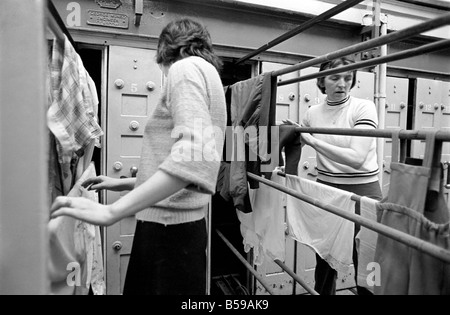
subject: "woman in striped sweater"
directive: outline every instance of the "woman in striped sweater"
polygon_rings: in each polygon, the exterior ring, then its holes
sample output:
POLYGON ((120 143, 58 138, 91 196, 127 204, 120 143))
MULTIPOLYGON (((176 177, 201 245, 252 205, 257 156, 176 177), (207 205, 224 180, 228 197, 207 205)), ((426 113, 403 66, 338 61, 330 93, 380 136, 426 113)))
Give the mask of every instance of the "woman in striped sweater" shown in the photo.
MULTIPOLYGON (((336 135, 302 134, 302 142, 310 146, 316 150, 317 156, 318 182, 360 195, 380 200, 382 196, 378 175, 379 167, 377 162, 376 139, 336 135)), ((357 71, 329 75, 318 79, 317 84, 322 93, 327 95, 325 102, 316 106, 311 107, 307 112, 302 122, 302 127, 321 128, 333 128, 378 129, 377 109, 372 101, 352 97, 350 93, 357 80, 357 71)), ((320 256, 316 255, 317 263, 315 274, 315 288, 320 294, 333 295, 336 291, 337 272, 328 265, 320 256)), ((355 62, 349 58, 340 58, 321 65, 320 71, 342 67, 355 62)), ((354 250, 353 260, 357 271, 357 257, 356 250, 354 250)), ((363 288, 358 287, 358 294, 364 294, 369 292, 363 288)), ((355 237, 360 230, 360 226, 355 226, 355 237)), ((358 207, 355 211, 360 214, 358 207)))

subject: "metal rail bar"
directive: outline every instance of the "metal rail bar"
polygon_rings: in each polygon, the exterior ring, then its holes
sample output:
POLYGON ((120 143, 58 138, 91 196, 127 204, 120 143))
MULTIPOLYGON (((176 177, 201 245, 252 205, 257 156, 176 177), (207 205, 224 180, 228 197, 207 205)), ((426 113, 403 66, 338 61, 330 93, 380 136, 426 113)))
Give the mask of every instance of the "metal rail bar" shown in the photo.
POLYGON ((450 39, 446 39, 448 40, 443 40, 416 48, 397 53, 390 55, 369 60, 345 66, 320 72, 319 73, 307 75, 292 79, 279 82, 277 86, 283 86, 291 84, 305 81, 326 76, 349 71, 365 68, 403 59, 435 51, 444 50, 442 49, 450 48, 450 39))
POLYGON ((450 11, 450 3, 448 2, 436 0, 425 0, 427 1, 421 0, 395 0, 397 1, 405 3, 412 4, 424 7, 432 8, 440 10, 443 10, 450 11))
POLYGON ((309 20, 298 27, 284 34, 245 56, 237 61, 235 64, 239 64, 285 41, 301 33, 319 23, 329 19, 334 16, 364 1, 365 0, 348 0, 327 11, 320 15, 309 20))
POLYGON ((310 287, 295 273, 282 262, 279 260, 275 260, 273 261, 277 264, 284 270, 298 283, 308 292, 312 295, 318 295, 320 294, 310 287))
POLYGON ((244 265, 255 277, 271 295, 275 295, 275 292, 271 289, 269 285, 262 276, 255 271, 255 270, 246 260, 239 252, 228 240, 219 230, 215 230, 218 235, 233 253, 244 265))
POLYGON ((333 128, 315 128, 297 127, 296 130, 301 133, 322 134, 328 134, 348 136, 368 137, 379 138, 385 138, 387 139, 392 138, 393 134, 399 132, 399 138, 407 140, 426 140, 426 136, 431 132, 436 132, 436 140, 450 142, 450 132, 446 131, 438 130, 434 131, 420 130, 405 130, 383 129, 374 130, 364 129, 355 129, 333 128))
POLYGON ((390 34, 374 39, 348 47, 298 64, 293 66, 292 66, 272 72, 272 76, 276 77, 282 75, 297 71, 339 58, 371 49, 384 45, 403 40, 415 35, 441 27, 450 24, 450 13, 447 13, 437 18, 390 34))
POLYGON ((447 263, 450 263, 450 252, 444 249, 432 244, 416 238, 406 233, 397 230, 379 223, 362 217, 352 213, 348 213, 332 205, 326 204, 321 201, 300 193, 292 189, 287 188, 281 185, 250 173, 248 173, 248 177, 259 182, 276 189, 289 195, 320 208, 326 211, 334 214, 358 224, 404 244, 441 260, 447 263))

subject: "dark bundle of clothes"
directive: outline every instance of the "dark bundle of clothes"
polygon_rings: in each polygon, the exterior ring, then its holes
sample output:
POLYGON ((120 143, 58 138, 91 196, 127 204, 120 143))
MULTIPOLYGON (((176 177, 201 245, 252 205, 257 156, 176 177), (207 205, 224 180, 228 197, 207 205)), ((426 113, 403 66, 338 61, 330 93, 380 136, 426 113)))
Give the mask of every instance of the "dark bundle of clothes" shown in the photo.
POLYGON ((247 172, 270 179, 273 170, 278 166, 284 166, 284 160, 281 154, 284 148, 286 159, 286 173, 296 175, 301 152, 300 134, 295 130, 295 126, 282 125, 276 127, 276 99, 277 81, 268 72, 257 77, 234 84, 225 88, 228 119, 224 152, 218 179, 217 191, 224 200, 230 203, 230 208, 235 208, 245 213, 250 213, 252 210, 248 194, 248 187, 255 189, 259 188, 259 183, 247 178, 247 172))

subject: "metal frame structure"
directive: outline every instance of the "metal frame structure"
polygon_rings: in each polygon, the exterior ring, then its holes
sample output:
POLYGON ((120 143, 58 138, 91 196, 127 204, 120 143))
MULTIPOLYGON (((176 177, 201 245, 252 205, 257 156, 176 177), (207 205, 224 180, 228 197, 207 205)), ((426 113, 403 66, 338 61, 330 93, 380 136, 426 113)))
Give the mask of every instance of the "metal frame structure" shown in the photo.
MULTIPOLYGON (((443 40, 391 55, 387 55, 387 45, 444 26, 450 25, 450 12, 435 19, 387 35, 387 27, 381 27, 380 14, 381 0, 375 0, 375 21, 376 35, 374 39, 309 60, 271 73, 272 77, 276 77, 304 69, 342 57, 376 48, 381 47, 381 57, 343 67, 279 82, 277 86, 282 86, 318 78, 333 74, 375 66, 380 66, 378 73, 378 90, 377 97, 382 101, 386 99, 386 75, 387 63, 427 53, 445 49, 450 47, 450 39, 443 40)), ((332 205, 327 205, 320 201, 248 172, 248 177, 261 183, 351 221, 439 259, 450 264, 450 252, 439 247, 397 230, 354 214, 349 214, 332 205)), ((298 132, 352 136, 371 137, 380 139, 397 137, 403 140, 425 140, 431 131, 407 130, 366 130, 323 128, 304 128, 298 127, 298 132)), ((332 9, 265 45, 237 61, 237 64, 249 59, 325 20, 361 2, 348 0, 332 9)), ((273 293, 266 282, 232 246, 230 242, 218 231, 219 235, 226 244, 244 264, 269 293, 273 293)), ((279 261, 274 261, 311 294, 316 295, 317 293, 283 263, 279 261)), ((450 141, 450 132, 434 131, 437 141, 450 141)), ((404 0, 398 1, 421 5, 420 1, 404 0)), ((362 197, 354 195, 352 199, 359 203, 362 197)), ((432 5, 442 6, 442 2, 435 1, 432 5)), ((448 6, 442 9, 448 10, 448 6)), ((381 106, 382 102, 376 105, 381 106)), ((384 121, 383 117, 379 121, 384 121)))

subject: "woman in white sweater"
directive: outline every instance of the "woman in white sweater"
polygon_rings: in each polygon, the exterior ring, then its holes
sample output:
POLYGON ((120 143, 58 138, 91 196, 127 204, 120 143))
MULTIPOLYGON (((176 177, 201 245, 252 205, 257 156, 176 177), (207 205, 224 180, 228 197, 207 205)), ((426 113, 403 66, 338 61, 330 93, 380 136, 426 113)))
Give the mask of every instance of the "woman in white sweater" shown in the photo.
POLYGON ((89 180, 84 186, 92 185, 93 190, 132 191, 110 206, 97 204, 85 199, 61 197, 56 200, 52 208, 52 217, 67 215, 96 225, 109 226, 135 213, 138 222, 125 284, 124 294, 155 295, 204 295, 206 291, 206 245, 207 235, 205 218, 210 195, 214 193, 223 149, 223 137, 226 121, 226 108, 224 92, 218 71, 221 65, 220 59, 213 52, 210 35, 203 25, 189 19, 181 19, 168 24, 161 33, 158 46, 157 61, 167 78, 161 97, 146 126, 139 172, 136 179, 114 179, 102 176, 89 180))
MULTIPOLYGON (((304 134, 302 136, 302 143, 309 145, 315 149, 317 153, 318 182, 360 195, 379 200, 383 199, 378 176, 379 172, 376 149, 376 139, 372 138, 343 136, 339 135, 304 134)), ((372 101, 352 97, 350 93, 357 81, 357 71, 350 71, 327 76, 318 79, 317 84, 322 93, 328 96, 324 103, 311 107, 307 112, 302 122, 302 127, 323 128, 331 128, 378 129, 378 118, 376 106, 372 101)), ((316 255, 317 263, 315 274, 315 290, 323 295, 332 295, 336 293, 337 272, 328 265, 320 256, 316 255)), ((354 63, 352 58, 340 58, 321 65, 320 71, 338 68, 354 63)), ((358 262, 356 250, 354 250, 353 259, 356 270, 358 262)), ((363 288, 358 287, 358 294, 370 293, 363 288)), ((355 226, 355 236, 360 231, 360 226, 355 226)), ((360 209, 356 208, 356 213, 360 215, 360 209)))

